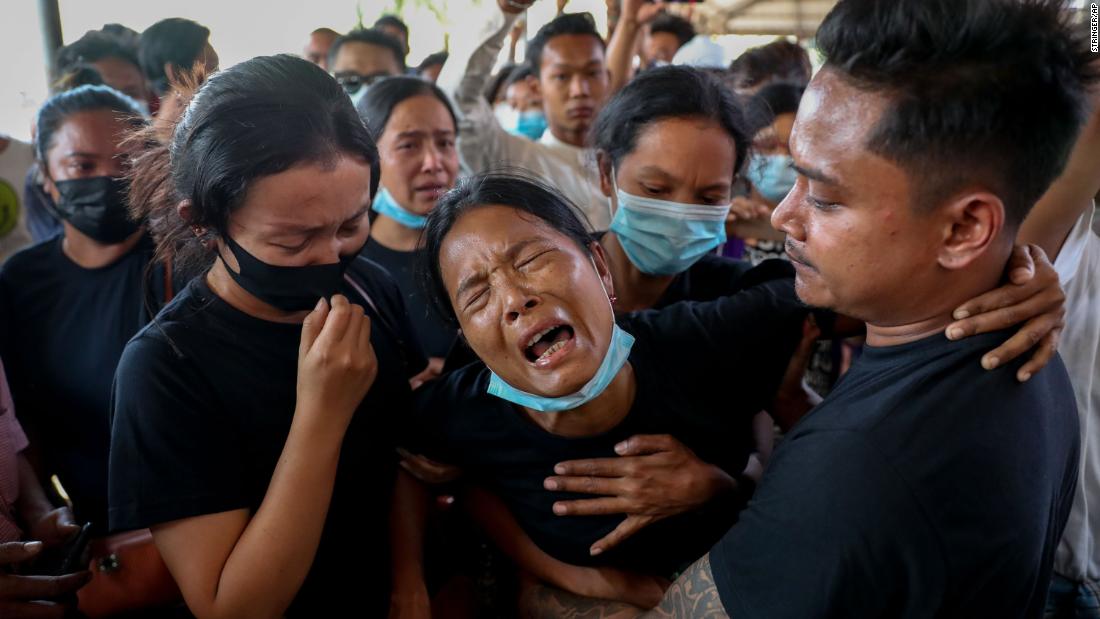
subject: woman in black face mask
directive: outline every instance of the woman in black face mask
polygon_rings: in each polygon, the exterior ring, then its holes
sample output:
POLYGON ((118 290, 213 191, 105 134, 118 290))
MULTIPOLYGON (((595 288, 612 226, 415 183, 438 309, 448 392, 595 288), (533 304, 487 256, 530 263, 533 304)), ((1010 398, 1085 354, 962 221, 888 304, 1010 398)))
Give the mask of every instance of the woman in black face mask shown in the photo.
POLYGON ((39 473, 45 478, 57 474, 72 501, 77 520, 91 522, 96 535, 107 530, 107 464, 109 441, 109 402, 112 376, 126 342, 150 319, 169 292, 164 266, 153 266, 153 246, 140 223, 129 218, 125 201, 127 182, 122 178, 128 161, 124 135, 144 122, 134 101, 107 86, 83 86, 48 99, 37 115, 36 155, 63 229, 61 234, 12 256, 0 272, 0 345, 19 415, 38 452, 39 473))
POLYGON ((148 150, 135 160, 131 207, 147 215, 160 249, 180 267, 199 274, 127 346, 116 373, 110 469, 112 529, 149 528, 192 613, 199 617, 342 616, 351 597, 363 616, 382 616, 388 604, 388 509, 397 460, 388 427, 411 409, 409 379, 428 365, 415 345, 399 289, 380 266, 357 257, 371 231, 367 213, 378 185, 378 154, 373 140, 340 86, 320 68, 298 57, 257 57, 215 74, 196 92, 168 145, 148 150))

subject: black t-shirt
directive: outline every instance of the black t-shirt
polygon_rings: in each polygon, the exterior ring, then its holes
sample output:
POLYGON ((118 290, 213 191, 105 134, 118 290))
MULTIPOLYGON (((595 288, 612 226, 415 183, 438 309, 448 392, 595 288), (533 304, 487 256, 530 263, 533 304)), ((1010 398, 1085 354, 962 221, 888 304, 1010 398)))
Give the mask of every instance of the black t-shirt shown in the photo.
MULTIPOLYGON (((211 292, 203 277, 198 277, 128 344, 119 365, 114 392, 110 482, 110 520, 112 530, 135 529, 178 519, 245 508, 254 512, 261 504, 289 432, 294 413, 300 325, 269 322, 241 313, 211 292)), ((379 364, 378 376, 350 424, 342 450, 331 503, 314 563, 288 614, 307 616, 336 616, 352 599, 365 616, 382 616, 388 599, 388 507, 396 464, 392 428, 412 407, 408 378, 427 363, 411 338, 400 292, 382 268, 360 257, 348 271, 371 298, 369 303, 345 281, 342 292, 365 309, 372 322, 371 339, 379 364)))
POLYGON ((776 452, 759 488, 735 527, 710 552, 711 567, 723 604, 731 617, 810 618, 1040 617, 1044 605, 1054 552, 1071 506, 1078 465, 1078 425, 1071 385, 1059 358, 1022 385, 1014 379, 1022 359, 994 371, 983 371, 979 358, 1008 337, 1002 332, 950 342, 941 334, 899 346, 867 349, 826 400, 797 425, 776 452))
POLYGON ((478 361, 423 387, 415 393, 417 421, 402 437, 407 446, 445 462, 460 465, 468 476, 502 498, 527 534, 543 551, 570 564, 614 565, 667 576, 703 554, 733 522, 738 506, 727 502, 653 524, 619 546, 595 558, 589 556, 589 547, 623 521, 623 515, 567 517, 553 515, 552 504, 558 500, 590 497, 544 490, 543 483, 558 462, 579 458, 614 457, 613 445, 635 434, 671 434, 693 450, 696 455, 734 475, 741 473, 753 448, 751 417, 772 400, 799 337, 806 308, 796 299, 790 266, 777 262, 745 275, 743 292, 708 303, 687 302, 619 317, 619 325, 637 339, 629 357, 638 387, 631 410, 618 426, 599 436, 568 438, 551 434, 529 421, 517 407, 486 392, 490 372, 478 361))
POLYGON ((0 358, 4 360, 17 414, 42 458, 43 475, 57 474, 73 502, 77 520, 92 522, 96 534, 107 529, 107 489, 110 391, 114 372, 126 342, 146 323, 164 299, 164 268, 146 269, 153 257, 153 244, 146 236, 129 253, 106 267, 85 270, 63 254, 62 235, 14 254, 0 270, 0 358))
POLYGON ((418 283, 415 276, 416 264, 420 257, 420 251, 407 252, 394 250, 383 246, 371 238, 363 250, 361 255, 376 262, 386 269, 394 279, 405 298, 405 303, 412 326, 425 353, 432 357, 445 357, 456 340, 457 330, 445 322, 431 304, 422 287, 418 283))
POLYGON ((681 301, 711 301, 731 294, 741 287, 739 280, 753 266, 747 262, 735 260, 713 254, 706 254, 686 271, 676 275, 663 295, 653 307, 653 309, 660 309, 681 301))

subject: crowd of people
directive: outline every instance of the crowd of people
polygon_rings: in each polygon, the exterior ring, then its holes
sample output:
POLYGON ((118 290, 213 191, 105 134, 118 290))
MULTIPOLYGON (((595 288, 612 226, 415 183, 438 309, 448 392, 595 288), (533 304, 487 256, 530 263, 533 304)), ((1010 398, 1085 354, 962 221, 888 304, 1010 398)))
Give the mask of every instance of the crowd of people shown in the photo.
POLYGON ((559 0, 557 16, 533 33, 522 23, 533 0, 496 0, 477 6, 482 32, 453 34, 446 49, 409 66, 409 26, 393 14, 348 31, 313 29, 300 53, 261 56, 222 68, 206 27, 185 18, 165 18, 140 33, 111 23, 57 49, 58 76, 35 118, 32 143, 0 139, 0 617, 676 617, 995 617, 1100 619, 1100 418, 1100 60, 1077 13, 1061 0, 839 0, 816 32, 817 71, 806 48, 785 38, 747 51, 729 64, 684 8, 642 0, 608 2, 609 32, 559 0))

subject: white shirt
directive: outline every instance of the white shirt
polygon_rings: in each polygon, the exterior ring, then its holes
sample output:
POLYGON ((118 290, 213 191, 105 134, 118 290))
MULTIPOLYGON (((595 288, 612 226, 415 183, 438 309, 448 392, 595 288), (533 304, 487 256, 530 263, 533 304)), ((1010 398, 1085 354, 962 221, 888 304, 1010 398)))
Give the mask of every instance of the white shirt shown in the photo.
POLYGON ((587 219, 590 230, 606 230, 610 222, 608 199, 601 191, 595 155, 592 149, 573 146, 557 140, 548 129, 537 143, 508 133, 500 125, 483 93, 503 44, 518 15, 503 13, 495 3, 490 1, 483 31, 478 36, 456 37, 452 51, 437 81, 437 85, 452 98, 460 118, 457 148, 464 171, 475 173, 518 168, 532 173, 565 195, 587 219))
POLYGON ((0 262, 17 251, 31 244, 32 240, 26 227, 25 216, 22 200, 22 190, 27 171, 34 162, 34 151, 32 145, 7 137, 8 143, 0 152, 0 262))
POLYGON ((1056 551, 1054 568, 1056 572, 1074 581, 1100 582, 1100 546, 1096 537, 1100 534, 1100 217, 1094 203, 1080 218, 1067 238, 1055 262, 1055 267, 1066 295, 1066 326, 1060 340, 1059 351, 1073 383, 1080 421, 1081 441, 1081 462, 1074 503, 1060 544, 1056 551))

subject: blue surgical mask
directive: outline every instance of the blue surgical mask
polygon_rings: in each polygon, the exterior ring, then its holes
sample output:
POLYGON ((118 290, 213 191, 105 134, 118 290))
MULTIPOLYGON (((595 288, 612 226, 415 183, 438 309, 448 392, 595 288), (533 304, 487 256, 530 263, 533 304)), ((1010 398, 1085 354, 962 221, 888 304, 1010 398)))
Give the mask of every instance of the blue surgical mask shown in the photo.
POLYGON ((513 134, 525 137, 533 141, 537 140, 542 136, 548 125, 545 115, 541 110, 534 109, 524 111, 519 113, 514 127, 507 130, 513 134))
POLYGON ((797 173, 793 167, 793 159, 788 155, 773 154, 769 155, 754 155, 747 167, 746 176, 761 196, 773 204, 777 204, 783 200, 793 187, 797 179, 797 173))
POLYGON ((725 223, 731 204, 713 205, 686 204, 632 195, 616 187, 618 207, 613 216, 609 229, 615 233, 622 248, 631 262, 642 272, 653 275, 674 275, 685 271, 701 258, 726 240, 725 223))
POLYGON ((423 229, 427 223, 427 217, 411 212, 404 208, 395 201, 390 193, 384 187, 380 187, 378 192, 372 204, 372 210, 377 213, 388 217, 405 227, 412 229, 423 229))
POLYGON ((615 324, 613 330, 610 345, 595 375, 577 392, 566 396, 554 397, 541 396, 523 391, 511 386, 492 371, 487 393, 516 404, 540 412, 558 412, 579 407, 594 399, 604 392, 627 361, 635 338, 615 324))

